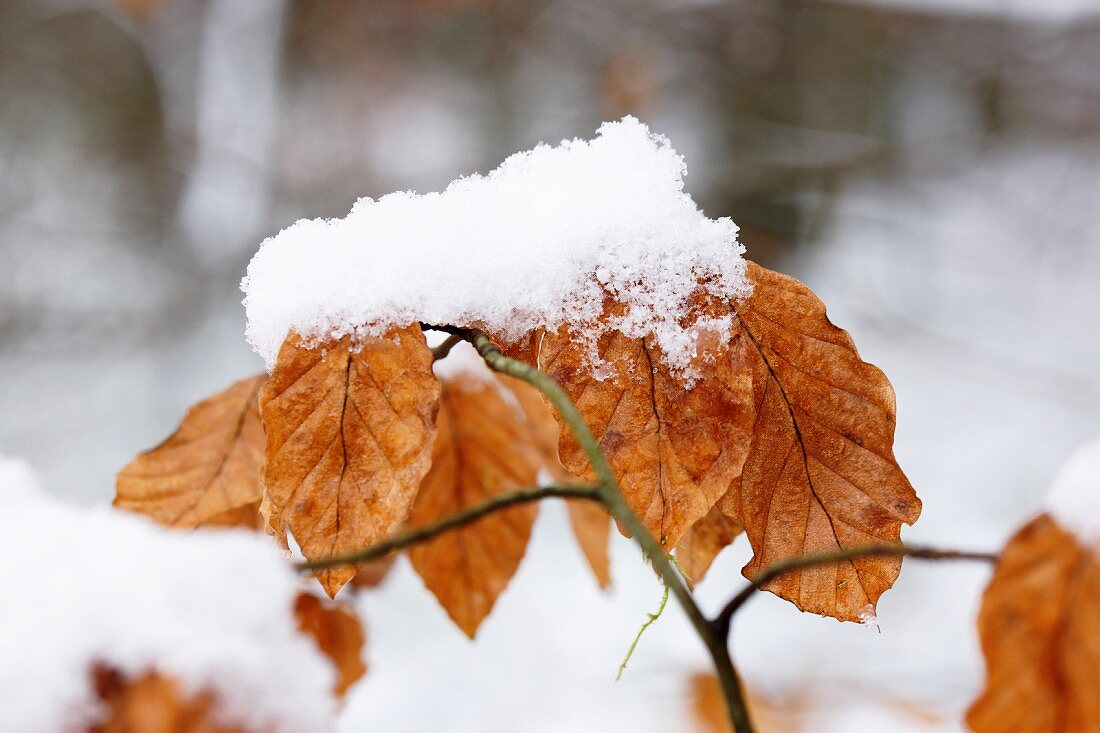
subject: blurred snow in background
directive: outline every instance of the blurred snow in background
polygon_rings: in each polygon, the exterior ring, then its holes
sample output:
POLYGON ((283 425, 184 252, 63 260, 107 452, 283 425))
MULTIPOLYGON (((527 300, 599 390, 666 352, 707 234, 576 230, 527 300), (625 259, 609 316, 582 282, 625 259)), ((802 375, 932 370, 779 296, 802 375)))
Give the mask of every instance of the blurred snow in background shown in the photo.
MULTIPOLYGON (((489 170, 512 151, 589 133, 601 121, 632 112, 670 138, 689 163, 688 189, 711 217, 732 215, 752 258, 802 278, 828 302, 831 316, 890 377, 898 394, 897 456, 924 501, 924 514, 906 540, 991 550, 1040 504, 1057 468, 1078 446, 1100 435, 1100 225, 1100 3, 1031 1, 830 3, 818 0, 671 2, 553 0, 198 2, 187 0, 0 0, 0 452, 27 457, 66 498, 88 505, 108 503, 116 469, 170 432, 188 404, 263 366, 245 344, 238 282, 257 243, 298 218, 342 215, 356 198, 410 188, 434 191, 460 173, 489 170)), ((546 505, 520 573, 472 645, 452 626, 403 561, 383 588, 364 597, 371 669, 346 708, 342 730, 667 731, 688 726, 690 674, 706 668, 706 656, 673 604, 643 639, 622 682, 612 683, 619 660, 661 591, 630 543, 616 539, 613 594, 597 592, 556 505, 546 505)), ((813 731, 953 731, 982 674, 972 622, 986 568, 909 563, 878 609, 881 633, 804 615, 768 595, 755 599, 735 625, 735 652, 750 687, 793 705, 812 708, 813 731)), ((711 610, 742 585, 743 540, 720 557, 699 593, 711 610)))

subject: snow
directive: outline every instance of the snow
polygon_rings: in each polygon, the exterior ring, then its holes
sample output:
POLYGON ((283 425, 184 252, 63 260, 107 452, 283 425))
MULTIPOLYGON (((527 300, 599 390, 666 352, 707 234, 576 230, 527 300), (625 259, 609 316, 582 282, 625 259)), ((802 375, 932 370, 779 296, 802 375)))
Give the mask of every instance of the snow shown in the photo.
MULTIPOLYGON (((748 293, 736 225, 729 218, 709 219, 682 188, 687 166, 666 138, 654 134, 635 117, 603 124, 591 142, 577 139, 514 154, 489 174, 457 178, 440 193, 395 192, 379 199, 361 198, 343 220, 302 220, 265 241, 251 262, 244 282, 248 341, 271 369, 281 343, 291 330, 310 338, 376 335, 391 326, 416 322, 459 325, 477 324, 510 340, 540 326, 590 326, 601 314, 605 292, 627 305, 626 312, 606 325, 632 337, 648 336, 664 350, 670 368, 687 373, 699 331, 707 327, 726 333, 732 326, 729 318, 700 321, 686 329, 679 325, 701 280, 716 297, 735 298, 748 293)), ((585 329, 594 342, 597 330, 585 329)))
POLYGON ((1053 518, 1063 527, 1071 531, 1084 544, 1100 546, 1100 441, 1096 441, 1077 450, 1059 470, 1046 501, 1046 508, 1053 518))
POLYGON ((187 691, 215 690, 224 719, 249 729, 302 733, 331 730, 337 713, 331 691, 334 674, 311 640, 297 632, 292 609, 300 582, 265 537, 237 531, 200 531, 186 535, 155 526, 141 518, 105 508, 82 511, 43 494, 25 463, 0 458, 0 588, 0 660, 0 703, 6 729, 34 733, 81 729, 99 716, 90 682, 91 666, 101 662, 132 678, 154 669, 180 681, 187 691))

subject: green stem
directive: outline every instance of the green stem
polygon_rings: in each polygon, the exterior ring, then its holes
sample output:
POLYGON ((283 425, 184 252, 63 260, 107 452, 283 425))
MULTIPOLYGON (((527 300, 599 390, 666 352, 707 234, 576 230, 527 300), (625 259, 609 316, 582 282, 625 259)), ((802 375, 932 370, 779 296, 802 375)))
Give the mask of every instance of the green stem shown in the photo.
POLYGON ((663 590, 662 597, 658 607, 654 613, 647 614, 647 619, 640 628, 636 634, 626 654, 617 671, 615 682, 619 681, 629 662, 633 655, 640 640, 647 629, 660 618, 666 607, 670 595, 669 586, 662 584, 663 590))

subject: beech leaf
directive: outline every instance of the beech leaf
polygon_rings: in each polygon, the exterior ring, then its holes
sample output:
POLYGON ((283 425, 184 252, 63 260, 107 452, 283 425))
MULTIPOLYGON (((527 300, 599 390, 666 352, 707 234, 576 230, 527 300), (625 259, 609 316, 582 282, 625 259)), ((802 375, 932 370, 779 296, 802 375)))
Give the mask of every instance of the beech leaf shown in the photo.
MULTIPOLYGON (((594 347, 601 364, 595 368, 584 335, 564 326, 557 331, 535 334, 527 341, 538 347, 533 355, 529 344, 511 350, 538 365, 563 388, 580 410, 607 457, 625 499, 664 547, 673 548, 687 529, 710 510, 740 472, 747 452, 753 417, 751 375, 747 367, 725 357, 726 345, 700 342, 692 365, 698 375, 693 384, 669 371, 660 348, 643 338, 631 338, 612 328, 601 335, 594 347)), ((567 428, 560 431, 560 459, 567 469, 591 482, 595 480, 582 449, 567 428)), ((622 305, 610 301, 603 317, 609 318, 622 312, 622 305)), ((695 317, 710 315, 702 303, 695 317)))
MULTIPOLYGON (((440 387, 431 370, 432 357, 419 326, 414 324, 353 345, 348 337, 311 346, 292 333, 284 342, 273 371, 261 392, 260 409, 268 440, 264 473, 266 489, 263 511, 269 526, 279 536, 288 527, 307 559, 318 560, 341 554, 384 540, 405 520, 417 489, 430 464, 440 387)), ((331 597, 357 572, 353 566, 318 570, 315 574, 331 597)))
MULTIPOLYGON (((769 564, 785 558, 862 545, 899 542, 901 524, 916 521, 922 505, 892 454, 896 404, 891 386, 881 371, 860 359, 851 337, 828 320, 823 303, 802 283, 749 262, 748 273, 755 287, 752 295, 735 305, 741 336, 730 348, 748 353, 753 375, 755 411, 751 447, 739 481, 735 481, 719 506, 743 525, 755 554, 743 572, 751 580, 769 564)), ((901 558, 869 557, 793 571, 764 586, 804 610, 844 620, 860 620, 873 613, 879 596, 892 585, 900 570, 901 558)), ((734 354, 735 361, 745 362, 744 354, 734 354)))
POLYGON ((982 599, 978 628, 987 669, 985 688, 967 714, 967 724, 976 733, 1097 733, 1100 729, 1100 698, 1097 674, 1100 669, 1100 555, 1095 547, 1083 547, 1049 515, 1044 514, 1027 524, 1007 543, 996 571, 982 599))
POLYGON ((733 542, 735 538, 743 532, 742 526, 736 521, 728 517, 716 506, 710 510, 706 516, 696 522, 682 537, 676 551, 676 557, 686 575, 689 586, 693 588, 702 581, 718 553, 733 542))
POLYGON ((259 516, 255 514, 262 494, 261 469, 263 461, 265 438, 258 411, 258 394, 267 377, 262 373, 242 380, 191 407, 174 433, 155 448, 141 453, 117 474, 115 506, 141 513, 165 525, 187 529, 205 525, 238 526, 257 526, 259 516))
MULTIPOLYGON (((532 441, 525 419, 491 382, 461 374, 444 382, 438 421, 438 436, 433 453, 431 468, 424 479, 410 515, 411 527, 426 525, 502 493, 534 484, 544 460, 532 441)), ((413 567, 455 623, 472 639, 514 574, 526 550, 537 511, 536 504, 530 503, 495 512, 467 525, 410 548, 408 554, 413 567)))
POLYGON ((296 600, 294 613, 300 630, 314 640, 320 650, 332 663, 337 676, 334 692, 337 697, 343 697, 349 688, 367 672, 363 654, 366 638, 359 617, 350 606, 338 603, 327 602, 309 593, 300 593, 296 600))

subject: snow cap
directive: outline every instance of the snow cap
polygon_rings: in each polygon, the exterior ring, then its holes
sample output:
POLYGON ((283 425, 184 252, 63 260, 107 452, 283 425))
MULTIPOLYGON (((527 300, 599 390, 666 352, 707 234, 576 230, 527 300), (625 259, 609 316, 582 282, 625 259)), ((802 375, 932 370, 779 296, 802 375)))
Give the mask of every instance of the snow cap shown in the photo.
MULTIPOLYGON (((272 369, 279 347, 290 331, 319 339, 348 335, 377 335, 391 326, 413 323, 479 325, 509 340, 538 327, 579 326, 590 332, 602 311, 605 292, 628 306, 626 314, 605 325, 633 337, 647 336, 663 349, 670 368, 684 370, 695 351, 696 331, 679 325, 700 282, 718 297, 734 299, 749 293, 736 225, 729 218, 709 219, 683 190, 684 161, 667 140, 633 117, 603 124, 591 142, 577 139, 513 154, 491 173, 456 179, 441 193, 397 192, 378 199, 361 198, 345 218, 302 220, 262 243, 243 280, 247 340, 272 369)), ((709 319, 698 326, 729 333, 733 319, 709 319)))

